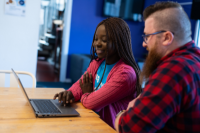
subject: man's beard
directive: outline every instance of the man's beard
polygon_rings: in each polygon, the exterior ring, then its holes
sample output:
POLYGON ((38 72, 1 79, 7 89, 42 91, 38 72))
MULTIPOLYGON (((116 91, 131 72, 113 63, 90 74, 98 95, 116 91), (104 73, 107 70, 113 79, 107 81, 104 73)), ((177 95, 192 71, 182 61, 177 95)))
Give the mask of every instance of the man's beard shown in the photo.
POLYGON ((154 46, 154 47, 151 51, 150 49, 146 59, 144 63, 144 65, 140 74, 140 83, 141 85, 148 80, 149 77, 152 73, 157 67, 157 63, 162 57, 162 56, 159 52, 158 54, 157 46, 158 48, 157 42, 154 46))

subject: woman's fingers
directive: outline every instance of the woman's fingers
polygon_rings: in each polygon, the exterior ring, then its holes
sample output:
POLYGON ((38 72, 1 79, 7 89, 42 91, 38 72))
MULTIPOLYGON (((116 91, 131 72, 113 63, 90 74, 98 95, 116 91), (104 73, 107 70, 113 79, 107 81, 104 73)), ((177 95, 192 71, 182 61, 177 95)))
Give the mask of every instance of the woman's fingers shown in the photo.
POLYGON ((58 93, 54 95, 53 99, 55 100, 59 95, 58 93))
POLYGON ((66 103, 73 103, 74 102, 74 98, 72 93, 69 91, 68 92, 66 96, 66 103))
POLYGON ((89 76, 87 71, 85 75, 86 75, 86 82, 84 83, 88 83, 89 81, 89 76))
POLYGON ((84 74, 83 77, 83 84, 87 83, 86 82, 86 74, 84 74))
POLYGON ((66 90, 63 94, 63 99, 62 97, 63 103, 63 105, 66 106, 66 102, 67 92, 66 90))
MULTIPOLYGON (((65 106, 70 103, 73 103, 74 101, 75 100, 73 95, 71 91, 65 91, 55 94, 53 99, 55 100, 58 96, 58 100, 60 104, 62 100, 62 105, 65 106)), ((82 84, 82 82, 83 81, 79 80, 80 84, 82 84)))
POLYGON ((66 103, 68 104, 70 100, 69 92, 68 94, 67 92, 66 99, 66 103))
POLYGON ((70 101, 70 103, 73 103, 74 102, 74 98, 73 97, 70 101))
POLYGON ((90 73, 90 75, 89 80, 91 84, 93 80, 92 79, 92 73, 90 73))
POLYGON ((61 103, 63 92, 60 92, 58 98, 59 103, 61 103))
POLYGON ((79 80, 80 85, 82 85, 88 83, 92 83, 92 74, 90 72, 90 75, 87 71, 84 75, 83 73, 83 78, 79 80))
POLYGON ((79 79, 79 83, 81 87, 83 85, 82 80, 83 79, 79 79))

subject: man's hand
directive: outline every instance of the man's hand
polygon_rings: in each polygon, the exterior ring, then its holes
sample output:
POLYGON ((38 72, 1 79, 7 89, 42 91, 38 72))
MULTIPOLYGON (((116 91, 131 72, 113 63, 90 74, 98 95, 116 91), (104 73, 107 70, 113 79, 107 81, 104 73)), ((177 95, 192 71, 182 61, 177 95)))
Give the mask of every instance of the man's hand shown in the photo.
POLYGON ((54 101, 58 96, 58 100, 60 104, 62 100, 62 105, 65 106, 70 103, 74 102, 74 97, 71 91, 65 91, 55 94, 54 99, 53 97, 54 101))
POLYGON ((119 120, 121 116, 121 115, 125 113, 125 111, 123 112, 117 116, 117 118, 115 120, 115 128, 118 133, 119 133, 119 128, 118 130, 119 126, 119 120))
POLYGON ((135 105, 135 101, 139 98, 141 94, 139 95, 137 96, 139 97, 137 97, 130 102, 129 102, 128 106, 126 110, 128 110, 135 105))
POLYGON ((81 79, 80 78, 79 83, 83 93, 88 93, 93 92, 93 86, 92 77, 92 73, 90 73, 90 77, 87 71, 83 76, 83 80, 81 79))

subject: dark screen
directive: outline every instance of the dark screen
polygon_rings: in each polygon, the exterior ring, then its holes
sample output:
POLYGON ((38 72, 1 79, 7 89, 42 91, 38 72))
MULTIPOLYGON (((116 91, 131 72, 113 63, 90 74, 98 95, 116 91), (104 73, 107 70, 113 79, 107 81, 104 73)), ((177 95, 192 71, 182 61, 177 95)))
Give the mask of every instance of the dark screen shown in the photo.
POLYGON ((193 0, 191 12, 191 19, 200 19, 200 0, 193 0))
POLYGON ((142 21, 142 14, 144 6, 144 0, 104 0, 104 13, 103 11, 104 16, 117 17, 124 19, 136 21, 142 21))

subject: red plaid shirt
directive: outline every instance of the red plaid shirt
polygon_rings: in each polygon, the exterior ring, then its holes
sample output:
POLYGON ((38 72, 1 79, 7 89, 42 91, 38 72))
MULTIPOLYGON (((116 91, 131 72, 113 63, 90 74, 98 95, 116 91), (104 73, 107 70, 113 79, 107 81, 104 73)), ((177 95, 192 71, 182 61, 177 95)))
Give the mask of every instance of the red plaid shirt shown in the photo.
POLYGON ((135 132, 136 133, 151 133, 155 132, 168 133, 200 133, 200 49, 195 46, 194 41, 191 41, 185 45, 175 50, 163 58, 158 62, 158 66, 155 71, 151 75, 147 83, 140 98, 137 99, 133 108, 131 108, 122 115, 119 121, 119 131, 125 133, 135 132))

